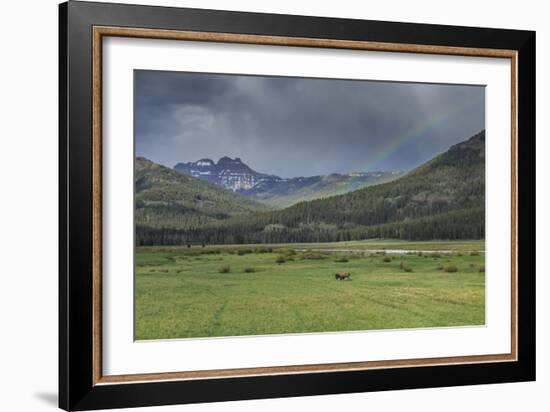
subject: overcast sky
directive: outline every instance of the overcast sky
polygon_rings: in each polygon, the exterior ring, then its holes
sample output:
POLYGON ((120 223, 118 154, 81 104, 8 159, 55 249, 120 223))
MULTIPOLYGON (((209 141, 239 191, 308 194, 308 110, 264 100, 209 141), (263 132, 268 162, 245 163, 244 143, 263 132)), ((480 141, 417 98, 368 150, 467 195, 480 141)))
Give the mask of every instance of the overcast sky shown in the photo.
POLYGON ((222 156, 237 157, 257 171, 287 177, 379 170, 408 170, 485 128, 484 86, 440 85, 369 81, 207 74, 153 71, 135 71, 135 126, 136 154, 170 167, 178 163, 207 158, 217 161, 222 156))

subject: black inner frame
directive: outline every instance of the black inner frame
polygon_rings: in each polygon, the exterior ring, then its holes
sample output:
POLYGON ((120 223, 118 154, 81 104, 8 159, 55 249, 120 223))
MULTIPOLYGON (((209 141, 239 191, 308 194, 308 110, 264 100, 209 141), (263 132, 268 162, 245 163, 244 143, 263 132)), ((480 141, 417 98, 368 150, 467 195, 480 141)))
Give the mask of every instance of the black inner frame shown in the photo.
POLYGON ((535 32, 527 31, 296 16, 70 1, 59 6, 59 373, 59 407, 68 410, 83 410, 314 395, 525 381, 535 380, 535 32), (93 385, 92 332, 92 29, 94 25, 333 39, 516 50, 518 69, 518 221, 518 361, 438 366, 424 366, 340 372, 306 373, 266 376, 100 385, 93 385))

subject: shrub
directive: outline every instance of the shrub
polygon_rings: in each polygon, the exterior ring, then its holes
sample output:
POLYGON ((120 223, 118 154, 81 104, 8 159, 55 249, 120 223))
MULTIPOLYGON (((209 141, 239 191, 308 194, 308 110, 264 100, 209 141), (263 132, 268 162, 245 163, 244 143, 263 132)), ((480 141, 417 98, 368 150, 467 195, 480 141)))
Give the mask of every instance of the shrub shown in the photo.
POLYGON ((314 260, 327 258, 325 257, 327 256, 319 252, 313 252, 309 251, 302 254, 300 256, 301 259, 314 260))
POLYGON ((391 258, 386 256, 386 257, 383 258, 383 262, 387 263, 390 262, 391 262, 391 258))
POLYGON ((203 252, 199 250, 190 250, 185 252, 185 256, 197 256, 201 254, 203 252))
POLYGON ((238 249, 237 254, 240 256, 242 256, 246 254, 246 251, 243 249, 238 249))
POLYGON ((432 252, 431 257, 435 258, 439 258, 442 256, 438 253, 433 253, 432 252))
POLYGON ((230 270, 230 266, 225 265, 227 266, 223 266, 219 269, 219 273, 229 273, 231 269, 230 270))
POLYGON ((254 273, 255 271, 255 269, 251 267, 248 267, 244 269, 244 272, 247 273, 254 273))
POLYGON ((475 251, 472 251, 470 254, 470 256, 479 256, 479 252, 475 251))
POLYGON ((276 260, 276 263, 280 264, 285 263, 286 260, 285 259, 283 256, 278 256, 276 260))
POLYGON ((443 270, 443 266, 442 265, 438 265, 436 268, 436 270, 443 270))
POLYGON ((458 271, 458 268, 456 266, 452 265, 448 265, 444 267, 444 271, 450 273, 454 273, 458 271))
POLYGON ((401 261, 400 264, 400 269, 406 272, 412 272, 413 270, 412 268, 406 265, 405 265, 403 261, 401 261))
POLYGON ((286 256, 291 256, 296 255, 296 251, 294 249, 286 248, 281 248, 277 250, 277 252, 286 256))
POLYGON ((349 261, 348 257, 346 256, 342 256, 337 258, 334 260, 334 262, 339 263, 344 263, 349 261))
POLYGON ((485 273, 485 265, 483 265, 479 267, 479 273, 485 273))

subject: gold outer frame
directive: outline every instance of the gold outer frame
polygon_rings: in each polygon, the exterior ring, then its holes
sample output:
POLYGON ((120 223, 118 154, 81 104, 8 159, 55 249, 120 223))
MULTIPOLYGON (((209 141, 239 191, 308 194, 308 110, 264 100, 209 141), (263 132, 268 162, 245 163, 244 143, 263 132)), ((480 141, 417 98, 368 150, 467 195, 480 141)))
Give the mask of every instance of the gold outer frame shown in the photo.
POLYGON ((179 380, 204 379, 285 374, 311 373, 409 367, 517 361, 518 349, 517 324, 517 298, 518 292, 517 275, 518 239, 517 224, 518 162, 517 139, 517 52, 513 50, 425 45, 394 43, 274 36, 188 31, 102 26, 94 26, 92 50, 92 122, 92 177, 93 199, 92 222, 93 238, 92 242, 93 252, 92 272, 93 280, 93 385, 179 380), (103 375, 102 369, 102 201, 102 41, 104 36, 120 37, 213 42, 300 47, 309 47, 445 55, 503 58, 511 59, 511 182, 512 186, 511 209, 512 240, 511 245, 511 349, 510 354, 498 354, 391 360, 268 367, 152 373, 123 375, 103 375))

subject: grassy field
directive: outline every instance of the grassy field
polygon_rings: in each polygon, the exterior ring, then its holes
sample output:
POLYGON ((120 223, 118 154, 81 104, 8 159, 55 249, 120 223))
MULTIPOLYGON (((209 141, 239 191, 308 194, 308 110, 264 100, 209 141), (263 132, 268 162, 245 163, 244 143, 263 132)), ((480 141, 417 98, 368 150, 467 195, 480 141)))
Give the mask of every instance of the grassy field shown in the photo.
POLYGON ((136 266, 136 315, 135 336, 137 340, 340 331, 471 325, 484 325, 485 280, 484 267, 484 241, 438 242, 362 241, 318 244, 212 246, 138 248, 136 266), (350 271, 352 280, 334 280, 336 271, 350 271))

